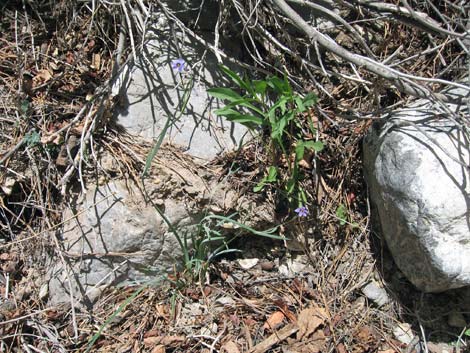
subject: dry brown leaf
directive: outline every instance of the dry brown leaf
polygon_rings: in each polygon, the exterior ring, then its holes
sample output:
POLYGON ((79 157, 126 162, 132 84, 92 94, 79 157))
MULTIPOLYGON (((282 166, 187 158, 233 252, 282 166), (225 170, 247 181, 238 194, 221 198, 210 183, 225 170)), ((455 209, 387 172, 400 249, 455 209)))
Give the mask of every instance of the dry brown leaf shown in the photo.
POLYGON ((33 86, 34 88, 39 86, 49 81, 53 76, 51 72, 47 69, 42 69, 44 70, 39 70, 35 77, 33 79, 33 86))
POLYGON ((398 353, 393 349, 386 349, 388 350, 378 351, 378 353, 398 353))
POLYGON ((41 136, 41 144, 51 144, 60 145, 62 142, 62 137, 60 134, 56 134, 52 133, 53 134, 46 134, 46 133, 41 136))
POLYGON ((15 256, 13 256, 9 253, 4 253, 0 254, 0 260, 6 261, 11 259, 15 256))
POLYGON ((319 353, 325 351, 325 345, 326 341, 325 339, 325 335, 321 329, 312 335, 306 342, 291 342, 289 346, 289 352, 296 353, 319 353))
POLYGON ((180 343, 184 342, 185 338, 184 336, 152 336, 154 337, 150 337, 144 338, 144 345, 147 346, 162 345, 167 346, 176 345, 180 343))
POLYGON ((151 329, 153 330, 150 330, 146 332, 145 332, 143 337, 145 338, 154 337, 159 335, 160 331, 155 329, 151 329))
POLYGON ((336 347, 336 352, 339 353, 347 353, 347 351, 343 343, 339 343, 336 347))
POLYGON ((276 311, 270 316, 264 324, 263 327, 264 329, 273 330, 277 328, 284 320, 285 316, 281 311, 276 311))
POLYGON ((306 169, 312 169, 312 165, 308 160, 304 159, 303 159, 298 162, 299 167, 306 169))
POLYGON ((272 334, 267 338, 263 341, 259 343, 248 351, 250 353, 264 353, 272 347, 277 344, 285 340, 295 333, 299 330, 298 326, 295 324, 289 324, 272 334))
POLYGON ((227 341, 222 347, 222 352, 231 353, 240 353, 240 351, 236 343, 232 341, 227 341))
POLYGON ((327 317, 327 315, 324 309, 316 307, 311 307, 300 312, 297 323, 299 328, 297 335, 298 340, 304 337, 310 336, 319 326, 323 324, 327 317))
POLYGON ((168 321, 170 318, 170 309, 168 305, 162 304, 157 304, 156 307, 157 318, 162 318, 168 321))
POLYGON ((163 345, 158 345, 152 349, 151 353, 165 353, 166 351, 165 346, 163 345))

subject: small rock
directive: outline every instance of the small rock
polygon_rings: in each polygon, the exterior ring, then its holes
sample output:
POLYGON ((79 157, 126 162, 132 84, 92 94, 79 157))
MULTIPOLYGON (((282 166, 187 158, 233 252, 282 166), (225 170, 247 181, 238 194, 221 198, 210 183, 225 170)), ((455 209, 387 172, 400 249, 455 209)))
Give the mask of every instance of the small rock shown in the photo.
POLYGON ((448 316, 448 320, 447 322, 449 326, 457 328, 463 328, 467 326, 467 324, 465 318, 462 313, 458 312, 453 312, 448 316))
POLYGON ((260 259, 254 258, 250 258, 252 259, 242 259, 238 260, 238 262, 241 268, 245 270, 248 270, 252 268, 258 264, 259 260, 260 259))
POLYGON ((216 301, 216 303, 224 305, 234 305, 236 303, 234 299, 230 297, 226 296, 224 297, 218 298, 216 301))
POLYGON ((275 263, 271 261, 262 261, 260 265, 262 270, 266 271, 270 271, 274 269, 275 265, 275 263))
POLYGON ((44 283, 40 288, 39 293, 39 299, 42 300, 46 299, 48 296, 49 292, 49 288, 48 283, 44 283))
POLYGON ((91 303, 95 303, 99 298, 103 292, 103 290, 107 287, 106 285, 102 285, 97 287, 95 286, 89 289, 86 294, 88 299, 91 303))
POLYGON ((291 259, 287 259, 283 264, 279 266, 279 270, 280 274, 288 277, 292 277, 302 273, 308 273, 310 269, 309 266, 307 257, 302 255, 298 255, 291 259))
POLYGON ((213 323, 207 327, 202 327, 200 333, 202 335, 211 336, 217 333, 218 327, 219 326, 215 323, 213 323))
POLYGON ((352 307, 355 312, 361 312, 364 310, 366 302, 365 304, 365 300, 366 301, 364 297, 361 296, 355 300, 352 304, 352 307))
POLYGON ((5 194, 6 195, 8 196, 12 194, 14 186, 15 186, 16 182, 16 180, 15 179, 11 177, 7 177, 2 186, 1 187, 1 188, 5 194))
POLYGON ((362 288, 362 292, 367 298, 371 300, 379 307, 380 307, 390 302, 390 299, 385 289, 376 282, 374 281, 370 281, 366 286, 362 288))
POLYGON ((412 333, 411 325, 407 323, 400 323, 394 328, 393 333, 394 337, 399 341, 407 345, 413 340, 414 336, 413 331, 412 333))

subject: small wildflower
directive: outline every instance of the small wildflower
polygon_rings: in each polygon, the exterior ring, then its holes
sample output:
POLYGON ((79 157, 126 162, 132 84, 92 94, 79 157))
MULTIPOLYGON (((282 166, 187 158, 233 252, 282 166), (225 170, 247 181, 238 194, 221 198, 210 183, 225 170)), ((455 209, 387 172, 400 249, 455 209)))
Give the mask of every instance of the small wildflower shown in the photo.
POLYGON ((298 215, 300 217, 307 217, 309 213, 307 208, 306 206, 302 206, 294 210, 298 215))
POLYGON ((172 69, 179 73, 181 73, 184 69, 186 63, 185 63, 184 59, 183 59, 179 58, 181 59, 176 59, 171 61, 171 65, 172 69))

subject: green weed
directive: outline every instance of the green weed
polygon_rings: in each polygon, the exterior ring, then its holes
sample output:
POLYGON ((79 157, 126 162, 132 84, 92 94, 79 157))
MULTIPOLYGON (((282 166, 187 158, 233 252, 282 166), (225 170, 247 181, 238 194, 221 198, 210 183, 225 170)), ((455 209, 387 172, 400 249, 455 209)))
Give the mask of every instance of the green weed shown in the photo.
MULTIPOLYGON (((292 205, 296 207, 307 203, 306 195, 300 183, 303 177, 298 163, 304 158, 306 150, 318 152, 324 148, 322 141, 304 140, 303 125, 299 118, 301 114, 305 112, 318 101, 314 94, 310 93, 303 97, 293 91, 287 77, 281 78, 274 76, 268 77, 264 80, 251 80, 240 76, 225 66, 221 66, 221 70, 238 86, 238 92, 230 88, 212 88, 207 91, 210 96, 229 102, 226 106, 213 112, 217 115, 226 117, 229 121, 242 124, 252 130, 260 132, 268 137, 268 164, 267 173, 254 188, 254 192, 261 192, 266 186, 271 184, 284 192, 292 205), (282 160, 287 161, 287 173, 283 173, 284 166, 282 160)), ((313 125, 310 121, 307 126, 312 136, 317 133, 313 125)))
POLYGON ((339 222, 341 226, 345 226, 347 224, 355 228, 359 227, 358 223, 350 221, 350 217, 347 207, 343 204, 341 202, 337 208, 335 214, 335 215, 339 222))
POLYGON ((276 234, 277 227, 261 231, 256 230, 234 219, 236 213, 229 216, 214 215, 210 214, 202 218, 200 222, 193 227, 188 227, 184 231, 175 227, 158 206, 153 205, 155 209, 163 219, 177 240, 183 255, 181 261, 180 269, 182 272, 179 278, 183 283, 179 283, 178 286, 193 282, 204 278, 210 264, 218 257, 225 254, 240 251, 230 247, 230 243, 242 235, 247 233, 258 236, 281 240, 285 238, 276 234))
POLYGON ((27 133, 24 137, 24 141, 28 147, 33 147, 40 144, 41 138, 39 133, 35 131, 34 131, 27 133))

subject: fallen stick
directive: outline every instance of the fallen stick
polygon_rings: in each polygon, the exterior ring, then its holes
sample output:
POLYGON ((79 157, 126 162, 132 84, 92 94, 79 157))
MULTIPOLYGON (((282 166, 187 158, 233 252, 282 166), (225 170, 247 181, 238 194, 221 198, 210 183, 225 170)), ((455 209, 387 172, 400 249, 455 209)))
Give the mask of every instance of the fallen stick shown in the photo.
POLYGON ((285 327, 269 336, 269 337, 249 350, 247 353, 264 353, 276 344, 286 339, 298 331, 299 327, 295 324, 289 324, 285 326, 285 327))

